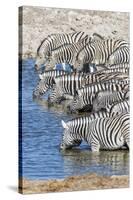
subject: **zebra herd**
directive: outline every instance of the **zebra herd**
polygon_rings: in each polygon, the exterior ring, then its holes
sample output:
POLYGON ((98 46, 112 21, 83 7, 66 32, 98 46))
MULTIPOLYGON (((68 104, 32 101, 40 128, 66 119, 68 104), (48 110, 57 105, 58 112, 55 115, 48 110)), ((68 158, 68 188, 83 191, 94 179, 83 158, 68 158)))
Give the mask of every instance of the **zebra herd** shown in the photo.
POLYGON ((61 34, 52 34, 43 40, 37 51, 37 56, 35 64, 35 69, 40 70, 44 64, 46 69, 39 74, 39 80, 33 92, 33 98, 39 98, 44 95, 48 91, 50 91, 48 98, 49 105, 59 104, 68 99, 72 101, 67 107, 67 112, 72 113, 81 113, 85 116, 75 118, 67 122, 62 121, 62 125, 64 129, 62 140, 60 144, 60 149, 69 149, 75 146, 79 146, 84 139, 90 146, 92 151, 98 151, 101 149, 106 149, 113 150, 118 149, 124 146, 129 148, 129 71, 129 44, 125 40, 119 39, 118 40, 105 38, 95 33, 91 36, 89 36, 83 32, 73 32, 75 33, 61 34), (71 71, 69 72, 63 69, 61 70, 55 69, 56 65, 62 63, 71 65, 71 71), (90 74, 90 67, 94 68, 90 74))

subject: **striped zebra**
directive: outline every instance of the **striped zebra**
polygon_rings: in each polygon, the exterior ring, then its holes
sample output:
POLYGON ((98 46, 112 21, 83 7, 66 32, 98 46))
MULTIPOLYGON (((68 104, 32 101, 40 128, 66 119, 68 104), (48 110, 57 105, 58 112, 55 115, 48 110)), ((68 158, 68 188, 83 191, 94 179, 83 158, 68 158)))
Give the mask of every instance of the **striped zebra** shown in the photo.
POLYGON ((107 66, 113 65, 116 64, 125 63, 129 63, 130 61, 130 52, 129 47, 123 47, 121 48, 120 48, 114 51, 109 57, 107 62, 107 66))
POLYGON ((124 40, 121 40, 107 39, 105 40, 95 40, 84 47, 77 55, 75 64, 75 68, 78 68, 79 66, 83 66, 84 63, 95 63, 97 65, 102 65, 106 64, 107 61, 110 55, 115 51, 120 48, 124 47, 128 47, 128 43, 124 40))
POLYGON ((102 109, 107 109, 108 107, 108 105, 113 105, 113 104, 121 101, 124 100, 125 96, 125 93, 122 91, 113 91, 115 92, 109 91, 102 91, 101 93, 101 91, 97 93, 93 102, 93 109, 94 111, 98 111, 102 109))
POLYGON ((40 79, 35 88, 33 92, 33 97, 35 98, 39 97, 43 95, 48 91, 46 90, 53 88, 53 87, 55 84, 55 77, 60 76, 66 74, 67 74, 67 72, 62 70, 48 70, 50 71, 45 71, 44 73, 39 75, 40 79))
POLYGON ((76 94, 77 89, 78 89, 85 85, 86 83, 86 76, 85 74, 81 72, 82 73, 73 73, 60 76, 56 77, 55 79, 55 83, 56 83, 52 91, 52 93, 53 94, 49 95, 49 100, 48 98, 49 103, 53 103, 60 102, 61 99, 72 99, 76 94))
POLYGON ((68 65, 74 66, 77 54, 80 50, 84 48, 84 47, 88 42, 88 37, 86 40, 86 38, 84 39, 79 41, 79 42, 71 44, 65 44, 61 46, 60 46, 52 51, 49 61, 46 65, 46 69, 53 68, 56 64, 61 63, 70 64, 68 65))
POLYGON ((117 72, 122 73, 129 74, 129 64, 127 63, 122 63, 124 64, 120 64, 110 65, 109 68, 106 68, 102 70, 94 72, 99 74, 102 73, 106 74, 111 73, 119 73, 117 72))
POLYGON ((37 50, 37 56, 35 64, 35 68, 36 70, 40 69, 41 65, 45 64, 49 58, 49 55, 50 57, 52 51, 60 46, 64 44, 71 44, 76 43, 81 40, 88 37, 85 32, 84 32, 78 31, 80 32, 67 33, 69 34, 65 33, 59 34, 52 34, 47 36, 49 37, 47 37, 42 41, 37 50))
POLYGON ((69 121, 66 123, 62 120, 62 125, 64 129, 62 140, 60 144, 60 149, 65 150, 65 149, 69 149, 73 147, 78 146, 82 143, 82 140, 86 141, 90 146, 93 153, 94 152, 99 152, 100 149, 113 150, 119 149, 124 146, 127 145, 128 149, 129 147, 130 137, 129 130, 130 126, 129 125, 129 115, 128 113, 124 113, 114 117, 97 118, 97 119, 91 121, 90 122, 89 117, 82 117, 69 121))
POLYGON ((128 89, 125 93, 124 99, 129 99, 130 95, 130 91, 128 89))
POLYGON ((67 94, 67 99, 68 98, 70 97, 72 99, 76 94, 77 89, 78 89, 86 85, 107 80, 109 81, 107 82, 116 82, 116 78, 118 80, 124 78, 125 75, 119 73, 109 74, 93 74, 75 73, 70 73, 72 74, 62 75, 64 76, 59 76, 55 78, 55 82, 56 84, 52 91, 52 92, 49 96, 49 103, 58 103, 58 99, 63 100, 66 98, 66 95, 64 94, 67 94), (71 96, 68 96, 69 95, 71 96), (63 97, 65 98, 62 98, 63 97))
POLYGON ((74 98, 72 102, 68 107, 68 110, 72 112, 79 111, 83 109, 84 107, 88 108, 87 106, 93 105, 93 102, 95 98, 97 93, 99 92, 106 91, 123 91, 125 87, 128 83, 128 80, 124 79, 126 80, 113 80, 113 82, 105 81, 88 85, 89 86, 82 87, 82 88, 77 90, 77 94, 74 98))
POLYGON ((112 117, 117 115, 121 113, 128 112, 130 111, 130 107, 129 100, 127 99, 125 100, 124 100, 115 104, 112 106, 108 106, 108 111, 110 116, 112 117))

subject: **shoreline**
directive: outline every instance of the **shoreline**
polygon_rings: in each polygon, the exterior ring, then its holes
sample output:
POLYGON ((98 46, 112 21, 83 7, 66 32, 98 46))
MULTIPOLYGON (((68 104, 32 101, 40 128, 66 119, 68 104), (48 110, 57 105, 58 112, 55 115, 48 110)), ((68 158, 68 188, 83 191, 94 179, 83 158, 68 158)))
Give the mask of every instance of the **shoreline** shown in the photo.
POLYGON ((19 181, 19 192, 23 194, 45 193, 56 192, 65 192, 78 191, 97 190, 101 189, 124 188, 128 188, 129 186, 129 176, 127 175, 122 175, 102 176, 95 173, 89 173, 87 174, 76 176, 71 176, 64 179, 48 180, 29 180, 24 178, 20 178, 19 181))

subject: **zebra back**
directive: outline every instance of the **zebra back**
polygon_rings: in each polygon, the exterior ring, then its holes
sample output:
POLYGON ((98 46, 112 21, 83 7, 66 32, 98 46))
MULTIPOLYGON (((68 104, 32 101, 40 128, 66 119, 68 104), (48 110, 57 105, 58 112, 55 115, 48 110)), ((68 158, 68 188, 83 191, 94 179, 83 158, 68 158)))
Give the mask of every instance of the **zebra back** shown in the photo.
POLYGON ((57 76, 55 79, 56 87, 58 90, 62 90, 65 93, 69 94, 74 95, 76 94, 76 90, 80 88, 84 85, 85 85, 86 81, 85 83, 86 79, 85 81, 85 74, 81 72, 82 73, 76 73, 66 74, 61 76, 57 76))
POLYGON ((108 61, 107 60, 108 65, 116 64, 125 63, 129 63, 130 57, 129 47, 122 47, 118 49, 117 49, 109 56, 108 61))
POLYGON ((79 31, 79 32, 70 33, 66 34, 67 33, 59 34, 53 34, 46 36, 48 37, 44 39, 39 46, 37 50, 37 54, 38 56, 40 52, 43 52, 45 57, 46 54, 50 55, 52 50, 55 49, 63 44, 71 44, 77 42, 86 37, 87 37, 86 33, 84 32, 79 31))

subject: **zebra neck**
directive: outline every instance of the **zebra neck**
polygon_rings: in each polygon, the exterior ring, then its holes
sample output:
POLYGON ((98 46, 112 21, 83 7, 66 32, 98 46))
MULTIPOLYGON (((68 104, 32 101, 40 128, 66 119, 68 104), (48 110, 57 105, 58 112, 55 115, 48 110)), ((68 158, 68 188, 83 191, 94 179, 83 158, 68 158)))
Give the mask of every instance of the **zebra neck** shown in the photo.
POLYGON ((83 138, 84 138, 87 131, 88 131, 89 123, 89 118, 87 117, 82 117, 75 119, 68 123, 71 123, 69 124, 71 127, 71 131, 76 135, 78 135, 78 137, 83 138))

